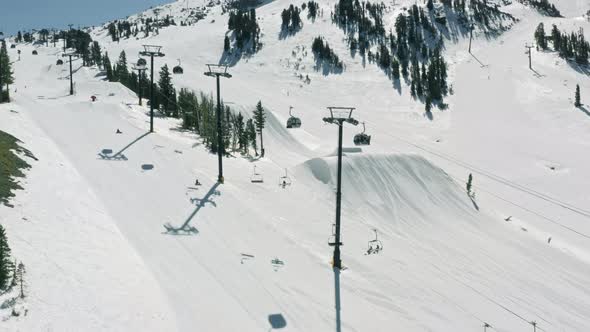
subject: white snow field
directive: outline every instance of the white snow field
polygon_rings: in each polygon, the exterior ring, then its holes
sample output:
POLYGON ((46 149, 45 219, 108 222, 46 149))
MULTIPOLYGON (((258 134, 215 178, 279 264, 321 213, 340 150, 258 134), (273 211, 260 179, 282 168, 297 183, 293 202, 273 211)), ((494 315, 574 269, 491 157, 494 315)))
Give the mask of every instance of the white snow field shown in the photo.
MULTIPOLYGON (((590 137, 590 111, 573 108, 574 85, 580 84, 583 100, 590 98, 589 75, 550 52, 533 52, 533 72, 524 51, 540 21, 569 32, 583 27, 588 35, 590 23, 581 16, 590 6, 586 0, 552 0, 566 18, 547 18, 516 2, 502 8, 521 20, 498 38, 486 38, 477 32, 471 56, 464 35, 449 36, 445 52, 454 91, 447 111, 434 110, 432 120, 425 117, 422 104, 413 101, 404 82, 399 93, 379 68, 350 55, 343 32, 330 22, 334 0, 320 3, 325 15, 312 22, 305 18, 303 28, 296 34, 280 40, 280 11, 301 1, 276 0, 256 9, 262 31, 262 50, 230 67, 233 78, 221 81, 222 97, 235 109, 249 114, 260 99, 269 117, 264 133, 266 157, 255 161, 239 156, 224 159, 225 184, 217 184, 217 157, 207 152, 195 135, 181 130, 179 120, 155 117, 155 133, 149 134, 149 109, 137 104, 137 97, 120 84, 104 82, 97 68, 85 68, 75 61, 76 96, 69 96, 68 67, 55 65, 61 49, 20 44, 21 60, 14 63, 16 82, 12 103, 0 105, 0 129, 18 137, 37 158, 14 201, 15 208, 0 206, 0 219, 5 226, 14 255, 24 262, 28 270, 26 316, 12 317, 2 311, 1 331, 423 331, 481 331, 485 322, 491 325, 490 331, 533 331, 532 320, 540 331, 590 331, 590 137), (333 271, 330 265, 332 248, 328 246, 335 210, 337 126, 323 124, 327 106, 356 106, 353 116, 366 123, 372 146, 353 149, 352 136, 362 129, 346 125, 343 173, 342 256, 345 271, 333 271), (344 73, 325 75, 312 69, 311 42, 317 35, 323 35, 346 65, 344 73), (300 129, 284 128, 290 105, 304 123, 300 129), (367 243, 374 238, 374 228, 384 248, 379 254, 366 255, 367 243), (469 198, 464 189, 468 173, 474 173, 475 202, 469 198), (286 168, 293 183, 285 188, 277 185, 286 168), (254 165, 264 178, 264 183, 250 183, 254 165), (298 74, 312 78, 309 85, 299 80, 298 74), (175 234, 164 227, 187 230, 175 234), (195 177, 203 184, 195 188, 195 177)), ((221 58, 228 17, 216 6, 209 8, 205 19, 194 25, 164 28, 159 35, 113 43, 101 27, 91 31, 114 61, 122 49, 133 62, 142 44, 161 44, 167 57, 156 59, 156 67, 181 59, 185 75, 173 77, 175 86, 211 93, 215 81, 203 75, 206 63, 217 63, 221 58)), ((163 6, 162 12, 181 17, 186 0, 163 6)), ((415 1, 398 1, 387 15, 389 26, 403 5, 415 1)), ((189 7, 203 6, 202 2, 189 0, 189 7)), ((16 50, 9 49, 11 59, 17 59, 16 50)))

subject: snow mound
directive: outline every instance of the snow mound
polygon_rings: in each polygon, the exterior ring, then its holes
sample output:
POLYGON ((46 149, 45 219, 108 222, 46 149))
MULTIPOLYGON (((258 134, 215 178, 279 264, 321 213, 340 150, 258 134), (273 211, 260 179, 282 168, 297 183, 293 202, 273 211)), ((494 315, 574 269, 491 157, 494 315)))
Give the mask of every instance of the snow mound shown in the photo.
MULTIPOLYGON (((382 220, 389 220, 398 215, 415 216, 421 216, 422 220, 438 219, 445 214, 462 215, 469 214, 476 210, 473 204, 467 195, 453 180, 449 175, 426 159, 418 155, 408 154, 344 154, 343 159, 342 179, 343 203, 348 208, 366 215, 365 211, 369 211, 382 220)), ((320 190, 319 186, 335 188, 337 181, 337 157, 325 157, 308 160, 297 168, 297 176, 308 185, 320 190)))

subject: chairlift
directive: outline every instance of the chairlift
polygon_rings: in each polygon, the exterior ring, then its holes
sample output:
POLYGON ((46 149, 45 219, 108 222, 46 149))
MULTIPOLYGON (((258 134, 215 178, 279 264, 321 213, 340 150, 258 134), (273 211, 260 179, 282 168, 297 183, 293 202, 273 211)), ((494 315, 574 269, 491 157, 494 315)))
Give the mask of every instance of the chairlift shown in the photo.
POLYGON ((355 145, 370 145, 371 137, 371 136, 366 134, 365 132, 366 128, 365 129, 365 124, 363 121, 363 131, 360 133, 355 135, 353 140, 355 145))
POLYGON ((11 47, 11 49, 15 49, 16 48, 16 44, 12 44, 11 47))
POLYGON ((32 53, 32 55, 38 55, 38 54, 37 50, 33 50, 32 53))
POLYGON ((372 254, 376 254, 383 250, 383 245, 381 241, 378 238, 377 230, 373 228, 373 230, 375 234, 375 239, 368 241, 368 248, 366 254, 368 255, 372 254))
POLYGON ((301 119, 292 115, 292 111, 293 107, 291 106, 290 105, 289 114, 290 116, 287 122, 287 124, 286 126, 288 129, 293 128, 300 128, 301 124, 301 119))
POLYGON ((147 66, 147 62, 146 59, 142 58, 139 58, 136 65, 139 67, 142 67, 147 66))
POLYGON ((63 61, 64 60, 58 59, 56 63, 56 65, 63 65, 63 61))
POLYGON ((288 172, 286 168, 285 169, 285 175, 280 177, 279 180, 279 186, 283 187, 284 188, 287 186, 291 185, 292 182, 289 176, 288 177, 288 172))
POLYGON ((254 165, 254 169, 251 178, 250 178, 252 183, 264 183, 262 174, 256 172, 256 165, 254 165))
POLYGON ((179 64, 173 68, 173 73, 176 74, 183 74, 183 68, 181 66, 181 61, 179 58, 178 61, 179 64))

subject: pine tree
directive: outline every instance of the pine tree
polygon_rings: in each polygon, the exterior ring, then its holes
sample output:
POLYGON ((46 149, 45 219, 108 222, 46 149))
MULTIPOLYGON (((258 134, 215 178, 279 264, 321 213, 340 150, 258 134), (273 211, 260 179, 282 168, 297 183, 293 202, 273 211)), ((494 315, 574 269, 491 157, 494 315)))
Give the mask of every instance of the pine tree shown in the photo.
POLYGON ((24 281, 25 267, 23 263, 21 262, 20 262, 17 269, 17 273, 20 284, 20 297, 23 298, 25 297, 24 292, 24 281))
POLYGON ((582 106, 581 102, 580 89, 579 84, 576 85, 575 96, 575 105, 576 107, 580 107, 582 106))
POLYGON ((225 36, 224 41, 224 52, 229 52, 230 50, 230 40, 228 36, 225 36))
POLYGON ((543 23, 540 23, 537 28, 534 34, 534 37, 536 41, 538 46, 543 50, 547 50, 547 42, 545 34, 544 25, 543 23))
POLYGON ((115 79, 111 64, 110 60, 108 56, 108 52, 105 52, 105 54, 103 58, 103 64, 107 79, 109 82, 113 82, 115 79))
POLYGON ((98 42, 94 41, 92 44, 90 52, 91 54, 91 58, 92 62, 98 66, 102 66, 102 54, 100 46, 98 42))
POLYGON ((243 152, 241 153, 246 153, 247 147, 247 138, 245 134, 244 121, 244 119, 240 111, 236 117, 234 128, 235 136, 236 136, 239 150, 243 152))
POLYGON ((432 100, 430 96, 431 95, 427 95, 425 102, 425 111, 428 113, 430 113, 432 108, 432 100))
MULTIPOLYGON (((13 268, 12 281, 11 280, 10 288, 17 286, 19 279, 18 281, 18 276, 17 269, 15 268, 13 268)), ((13 267, 19 266, 17 264, 17 263, 16 259, 15 259, 13 267)))
POLYGON ((434 9, 434 5, 432 0, 428 0, 427 5, 428 10, 430 10, 430 11, 434 9))
POLYGON ((466 186, 466 189, 469 196, 473 195, 472 194, 471 189, 472 191, 472 184, 473 178, 471 173, 470 172, 466 186))
POLYGON ((264 109, 261 103, 261 101, 259 101, 253 114, 254 116, 254 123, 256 128, 256 132, 260 135, 261 144, 260 142, 261 152, 261 156, 264 157, 265 152, 263 142, 263 138, 262 131, 265 125, 265 117, 264 109))
POLYGON ((12 69, 10 61, 7 50, 6 44, 3 40, 0 49, 0 71, 1 69, 0 76, 0 103, 4 102, 8 102, 10 100, 9 89, 10 84, 14 83, 14 78, 12 69), (6 87, 6 91, 2 92, 4 87, 6 87))
POLYGON ((255 155, 258 156, 256 140, 256 128, 252 119, 248 119, 246 125, 246 134, 248 143, 252 146, 255 152, 255 155))
POLYGON ((391 66, 392 74, 393 78, 397 80, 398 79, 400 78, 400 72, 399 68, 400 66, 398 61, 396 60, 398 59, 394 59, 392 62, 391 66))
POLYGON ((10 256, 11 251, 7 240, 6 233, 4 228, 0 223, 0 290, 5 290, 8 285, 10 278, 11 272, 13 268, 10 256))
POLYGON ((160 77, 158 83, 161 99, 160 101, 163 108, 162 111, 169 117, 174 109, 174 104, 177 102, 173 99, 174 97, 174 88, 171 81, 171 75, 169 71, 168 66, 165 64, 161 69, 159 75, 160 77))
POLYGON ((117 61, 115 75, 116 79, 124 85, 126 85, 129 83, 128 80, 129 72, 128 70, 126 56, 125 51, 121 51, 118 62, 117 61))

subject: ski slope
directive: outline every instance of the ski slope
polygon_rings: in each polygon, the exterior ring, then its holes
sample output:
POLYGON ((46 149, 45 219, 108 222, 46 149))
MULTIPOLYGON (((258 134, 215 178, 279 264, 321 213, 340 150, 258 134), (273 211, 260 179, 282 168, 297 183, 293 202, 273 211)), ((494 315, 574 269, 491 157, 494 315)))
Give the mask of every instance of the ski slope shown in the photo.
MULTIPOLYGON (((2 321, 0 328, 9 330, 162 331, 258 331, 280 326, 276 314, 284 318, 286 331, 477 331, 486 321, 497 331, 528 331, 535 320, 540 331, 586 331, 590 329, 590 250, 588 154, 590 117, 572 105, 575 84, 590 92, 589 76, 571 67, 553 53, 533 52, 534 71, 529 70, 524 48, 540 21, 574 32, 579 26, 590 32, 590 23, 580 18, 584 2, 554 1, 566 18, 549 19, 516 3, 504 8, 521 20, 512 29, 493 40, 476 34, 472 56, 466 52, 466 41, 448 42, 446 52, 455 93, 448 98, 449 111, 435 111, 432 121, 423 115, 423 105, 412 101, 406 85, 398 92, 378 68, 350 56, 341 31, 330 23, 329 10, 333 3, 322 4, 325 16, 312 23, 305 18, 301 32, 279 40, 280 12, 290 1, 271 1, 258 9, 264 46, 258 53, 231 66, 232 79, 222 81, 222 98, 247 115, 259 99, 270 113, 264 134, 266 157, 255 161, 240 157, 224 159, 225 184, 216 184, 217 161, 191 133, 179 131, 178 120, 155 117, 156 132, 149 134, 148 108, 137 106, 137 98, 119 84, 102 81, 97 68, 75 68, 76 96, 68 96, 67 66, 55 66, 61 50, 38 46, 39 56, 32 56, 33 45, 19 45, 23 58, 14 64, 17 80, 12 104, 0 105, 0 129, 19 137, 38 158, 12 208, 0 207, 14 255, 23 259, 29 272, 27 315, 2 321), (335 273, 330 267, 331 249, 328 245, 334 214, 336 128, 320 121, 331 104, 356 106, 354 116, 367 123, 367 132, 373 135, 372 146, 351 150, 352 136, 361 129, 345 127, 345 152, 343 170, 343 261, 348 269, 335 273), (311 69, 313 57, 291 57, 319 34, 326 37, 347 66, 342 74, 323 75, 311 69), (302 128, 289 131, 284 127, 290 105, 303 122, 302 128), (385 248, 378 254, 366 255, 367 242, 374 238, 374 228, 385 248), (468 173, 474 173, 476 200, 472 202, 463 189, 468 173), (293 183, 283 189, 278 183, 286 168, 293 183), (264 183, 250 183, 254 165, 264 178, 264 183), (300 72, 312 79, 308 86, 294 75, 300 72)), ((209 92, 215 83, 203 75, 204 64, 219 61, 228 17, 212 6, 204 19, 193 26, 165 28, 156 37, 112 43, 99 27, 92 32, 113 59, 124 49, 131 60, 144 44, 161 44, 167 56, 155 64, 173 66, 180 57, 186 75, 174 77, 174 85, 209 92)), ((179 16, 185 1, 162 7, 179 16)), ((387 16, 394 18, 401 4, 387 16)))

